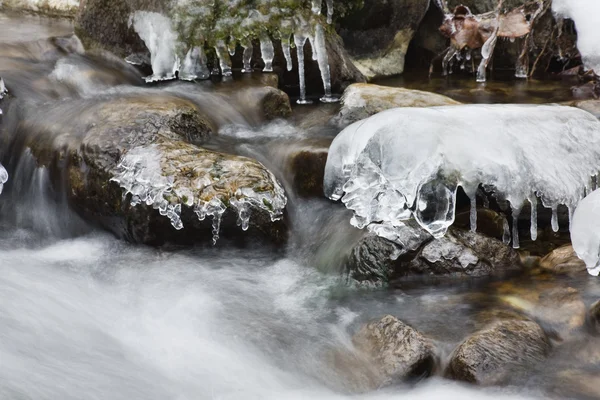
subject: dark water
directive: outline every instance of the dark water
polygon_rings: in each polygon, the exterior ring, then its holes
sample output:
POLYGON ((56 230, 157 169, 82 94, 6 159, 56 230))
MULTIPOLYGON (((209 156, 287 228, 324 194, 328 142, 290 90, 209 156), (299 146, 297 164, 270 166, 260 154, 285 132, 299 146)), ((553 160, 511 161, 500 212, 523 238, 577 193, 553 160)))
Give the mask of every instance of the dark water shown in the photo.
MULTIPOLYGON (((364 399, 452 399, 593 398, 599 396, 600 366, 600 340, 582 328, 571 329, 572 308, 553 307, 550 314, 538 296, 551 288, 577 288, 586 307, 600 297, 600 281, 586 275, 559 278, 542 274, 530 274, 507 281, 455 281, 428 285, 404 284, 378 290, 349 289, 337 276, 343 257, 362 233, 350 226, 348 211, 323 200, 302 198, 294 194, 288 160, 293 150, 329 140, 337 133, 325 123, 335 108, 297 109, 292 120, 263 123, 250 105, 234 101, 228 93, 236 91, 235 81, 224 92, 216 85, 175 83, 144 87, 139 73, 121 62, 96 55, 79 54, 77 42, 72 39, 46 40, 49 36, 70 33, 70 24, 29 17, 8 17, 1 14, 0 47, 0 72, 13 96, 3 118, 3 142, 14 140, 12 128, 22 119, 68 127, 86 107, 105 97, 180 95, 211 111, 220 126, 220 136, 207 145, 220 150, 253 156, 275 172, 288 190, 292 237, 282 256, 265 249, 235 249, 220 245, 213 249, 175 251, 128 245, 90 227, 69 209, 59 190, 51 185, 46 171, 25 151, 15 154, 2 150, 2 163, 10 168, 11 184, 0 200, 0 399, 338 399, 352 397, 364 399), (420 383, 358 394, 367 389, 349 384, 353 366, 333 365, 328 356, 334 348, 352 352, 351 335, 365 322, 391 313, 434 339, 442 366, 456 344, 504 310, 516 308, 537 319, 555 336, 555 348, 550 359, 504 387, 480 389, 434 377, 420 383)), ((535 83, 514 83, 511 96, 487 99, 535 102, 547 92, 559 99, 564 88, 535 83)), ((464 91, 465 81, 442 85, 436 80, 415 87, 443 92, 454 85, 464 91)), ((484 101, 473 85, 470 101, 484 101)), ((491 82, 488 87, 506 88, 507 84, 491 82)))

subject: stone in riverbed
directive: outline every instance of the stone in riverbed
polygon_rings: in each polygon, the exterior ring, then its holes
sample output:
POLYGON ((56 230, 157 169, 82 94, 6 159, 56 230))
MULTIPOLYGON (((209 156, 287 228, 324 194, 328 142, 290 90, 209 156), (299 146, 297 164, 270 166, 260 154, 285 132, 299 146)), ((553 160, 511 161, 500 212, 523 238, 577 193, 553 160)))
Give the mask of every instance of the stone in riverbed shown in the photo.
POLYGON ((558 274, 564 274, 583 273, 587 274, 587 268, 583 260, 580 259, 575 252, 571 244, 560 247, 554 250, 541 259, 539 265, 544 270, 558 274))
POLYGON ((594 331, 600 333, 600 300, 598 301, 597 301, 591 305, 587 315, 588 321, 589 321, 590 325, 594 331))
POLYGON ((22 147, 12 150, 21 152, 29 148, 39 164, 50 168, 53 181, 58 188, 66 179, 66 193, 69 201, 83 217, 132 242, 155 244, 169 243, 192 244, 207 242, 213 235, 210 218, 200 222, 192 207, 197 204, 219 206, 224 212, 220 231, 225 236, 240 238, 256 236, 279 242, 285 240, 285 231, 282 222, 272 223, 271 218, 285 202, 285 196, 277 180, 264 166, 252 159, 210 151, 197 146, 205 141, 216 129, 209 117, 190 101, 171 95, 153 92, 152 96, 132 95, 122 97, 67 102, 45 111, 38 109, 34 118, 24 120, 17 134, 23 137, 22 147), (254 200, 245 205, 250 214, 249 227, 254 234, 244 235, 236 223, 236 202, 250 197, 254 200), (178 204, 181 208, 180 216, 183 229, 177 231, 171 223, 178 204), (145 197, 147 189, 152 193, 152 198, 141 198, 133 206, 131 196, 145 197), (130 194, 126 197, 122 196, 124 187, 130 194), (166 208, 158 207, 162 203, 166 208))
POLYGON ((457 380, 484 385, 495 385, 504 383, 514 375, 526 373, 528 368, 545 359, 551 348, 550 342, 541 327, 533 321, 506 320, 494 323, 486 328, 473 334, 463 342, 454 350, 445 373, 446 377, 457 380))
POLYGON ((430 375, 435 365, 435 351, 432 342, 421 333, 391 315, 387 315, 380 320, 366 325, 353 337, 352 341, 357 351, 365 356, 375 368, 378 373, 378 387, 398 383, 410 378, 416 378, 430 375))
POLYGON ((461 103, 442 95, 423 91, 392 87, 382 86, 371 84, 358 83, 349 86, 345 91, 342 98, 343 105, 338 115, 333 118, 332 122, 341 127, 345 127, 355 122, 391 108, 404 107, 427 107, 451 105, 457 105, 461 103))
POLYGON ((520 270, 522 268, 517 252, 500 241, 477 233, 451 228, 445 237, 435 240, 420 227, 410 224, 405 228, 406 233, 402 239, 403 245, 375 235, 369 235, 362 239, 352 251, 345 268, 348 278, 361 284, 378 286, 397 279, 404 279, 445 277, 477 277, 503 274, 520 270))

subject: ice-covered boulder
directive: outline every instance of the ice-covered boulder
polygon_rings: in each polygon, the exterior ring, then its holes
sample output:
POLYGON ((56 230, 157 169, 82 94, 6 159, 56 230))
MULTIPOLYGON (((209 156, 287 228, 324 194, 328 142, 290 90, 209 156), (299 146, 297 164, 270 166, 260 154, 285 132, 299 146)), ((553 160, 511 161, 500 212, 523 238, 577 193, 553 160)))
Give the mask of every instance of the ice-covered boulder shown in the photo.
POLYGON ((550 105, 462 105, 449 107, 391 109, 349 126, 336 137, 329 151, 324 180, 325 195, 334 200, 342 200, 354 213, 351 223, 358 228, 366 228, 394 241, 405 220, 413 218, 434 237, 442 237, 454 220, 457 189, 460 185, 471 200, 471 229, 476 230, 476 194, 481 185, 495 195, 497 199, 510 201, 513 220, 513 247, 519 247, 517 218, 526 201, 531 203, 531 239, 537 237, 537 197, 552 211, 552 227, 558 231, 557 206, 563 204, 573 211, 585 193, 593 190, 596 180, 591 178, 600 171, 600 121, 587 112, 575 108, 550 105))
POLYGON ((577 254, 585 263, 590 274, 596 276, 600 275, 600 190, 596 190, 580 202, 574 214, 571 229, 571 238, 574 250, 577 254))

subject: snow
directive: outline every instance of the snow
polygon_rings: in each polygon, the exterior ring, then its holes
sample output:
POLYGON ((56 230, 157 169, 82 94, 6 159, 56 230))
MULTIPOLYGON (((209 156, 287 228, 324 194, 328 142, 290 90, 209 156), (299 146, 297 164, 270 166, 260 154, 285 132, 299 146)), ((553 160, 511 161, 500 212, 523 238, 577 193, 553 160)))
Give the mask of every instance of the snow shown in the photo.
POLYGON ((600 11, 600 1, 596 0, 552 0, 552 8, 555 14, 560 17, 572 19, 575 23, 578 36, 577 46, 582 56, 586 68, 593 70, 597 73, 600 73, 600 42, 598 39, 598 26, 600 11))
POLYGON ((600 275, 600 190, 596 190, 580 202, 574 214, 571 230, 571 238, 573 247, 578 256, 585 262, 590 274, 594 276, 600 275))
MULTIPOLYGON (((600 122, 589 113, 575 108, 552 105, 460 105, 426 108, 399 108, 388 110, 351 125, 338 135, 331 146, 326 167, 324 185, 326 195, 335 200, 341 199, 355 213, 350 223, 359 228, 385 224, 388 234, 390 229, 401 229, 403 221, 413 218, 434 237, 442 237, 454 220, 457 188, 461 186, 473 203, 480 184, 493 189, 500 200, 507 200, 511 203, 513 220, 515 222, 525 201, 534 204, 540 197, 544 206, 554 209, 561 203, 574 210, 581 198, 594 187, 590 178, 600 172, 600 122)), ((513 223, 513 247, 519 247, 517 223, 513 223)), ((472 229, 476 229, 476 213, 471 214, 472 229)))

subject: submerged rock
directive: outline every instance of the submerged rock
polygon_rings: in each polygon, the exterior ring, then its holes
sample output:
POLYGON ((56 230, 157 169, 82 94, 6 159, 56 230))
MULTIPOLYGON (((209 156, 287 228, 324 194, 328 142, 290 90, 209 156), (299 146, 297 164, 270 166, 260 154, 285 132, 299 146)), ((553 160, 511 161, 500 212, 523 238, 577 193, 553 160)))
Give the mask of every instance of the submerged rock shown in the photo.
POLYGON ((199 147, 215 130, 210 118, 189 101, 171 95, 155 94, 152 96, 132 95, 119 98, 67 102, 47 111, 44 118, 25 119, 16 133, 24 142, 17 141, 18 151, 29 149, 39 164, 51 168, 53 181, 58 188, 64 186, 69 201, 82 216, 133 242, 160 244, 165 242, 184 243, 200 243, 212 237, 214 241, 220 236, 241 236, 242 229, 235 227, 236 221, 245 230, 249 228, 257 235, 279 242, 285 237, 281 222, 272 224, 272 219, 279 219, 286 201, 283 190, 272 173, 255 160, 211 151, 199 147), (203 220, 207 216, 212 216, 212 221, 203 220))
POLYGON ((352 341, 357 351, 365 356, 370 362, 378 373, 378 387, 398 383, 410 378, 426 377, 430 375, 435 365, 435 356, 434 347, 431 341, 418 331, 394 317, 387 315, 380 320, 366 325, 353 337, 352 341))
POLYGON ((591 305, 587 315, 588 319, 589 322, 591 326, 596 332, 600 333, 600 300, 598 301, 597 301, 591 305))
POLYGON ((445 374, 449 378, 484 385, 494 385, 504 383, 512 376, 526 372, 532 365, 543 360, 549 353, 551 346, 547 336, 539 325, 531 321, 507 320, 495 323, 480 331, 473 334, 458 346, 453 353, 445 374))
POLYGON ((361 284, 378 285, 384 284, 391 280, 417 277, 428 278, 445 276, 462 277, 477 277, 503 274, 520 270, 522 266, 517 252, 500 241, 477 233, 451 228, 447 236, 439 239, 434 239, 425 231, 418 227, 409 225, 405 228, 406 234, 398 241, 392 241, 376 235, 369 235, 362 239, 352 251, 346 266, 346 272, 349 278, 361 284))
POLYGON ((380 112, 393 108, 400 107, 428 107, 448 105, 457 105, 461 103, 442 95, 423 91, 402 88, 381 86, 372 84, 357 83, 350 86, 345 90, 342 99, 343 105, 339 113, 332 121, 340 127, 345 127, 355 122, 369 117, 380 112))

